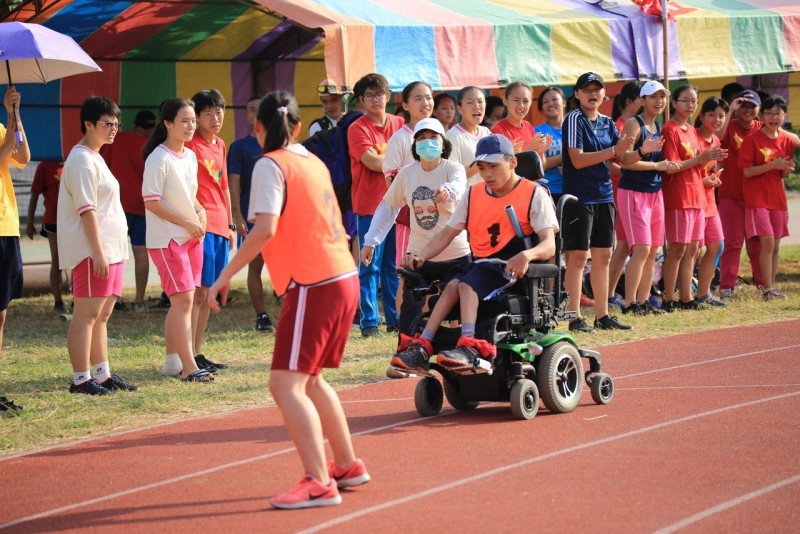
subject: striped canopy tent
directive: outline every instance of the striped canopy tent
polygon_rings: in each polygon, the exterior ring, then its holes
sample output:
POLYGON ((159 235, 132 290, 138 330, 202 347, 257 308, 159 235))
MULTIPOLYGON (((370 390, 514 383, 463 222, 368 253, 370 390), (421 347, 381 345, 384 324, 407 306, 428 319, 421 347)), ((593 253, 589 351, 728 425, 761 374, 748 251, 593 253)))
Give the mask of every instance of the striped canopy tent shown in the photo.
MULTIPOLYGON (((469 84, 493 89, 515 79, 537 85, 571 85, 579 74, 591 69, 612 81, 661 76, 661 22, 629 1, 565 0, 163 0, 154 2, 102 0, 27 0, 5 19, 39 23, 73 37, 103 69, 102 73, 77 76, 44 85, 21 85, 25 120, 35 159, 59 159, 79 138, 78 106, 90 94, 104 94, 121 103, 124 123, 130 125, 138 109, 155 109, 165 97, 190 96, 201 88, 219 88, 231 106, 222 134, 228 142, 249 130, 243 107, 252 94, 280 87, 295 93, 302 106, 305 124, 321 113, 314 86, 326 76, 339 86, 350 87, 366 72, 382 72, 396 91, 416 78, 427 81, 436 89, 453 90, 469 84)), ((671 76, 691 79, 793 72, 800 69, 800 13, 793 0, 685 0, 669 31, 671 76)), ((787 87, 797 82, 787 77, 787 87)))

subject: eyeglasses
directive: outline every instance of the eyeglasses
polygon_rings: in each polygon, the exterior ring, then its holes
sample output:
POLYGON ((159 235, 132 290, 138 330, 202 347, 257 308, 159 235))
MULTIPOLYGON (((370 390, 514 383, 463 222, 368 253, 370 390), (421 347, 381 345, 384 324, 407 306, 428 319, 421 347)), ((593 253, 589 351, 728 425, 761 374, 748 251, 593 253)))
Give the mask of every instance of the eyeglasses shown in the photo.
POLYGON ((783 111, 773 112, 769 111, 771 112, 763 112, 764 117, 778 117, 785 116, 785 112, 783 111))
POLYGON ((680 99, 675 102, 678 102, 687 105, 694 106, 698 105, 698 100, 682 100, 680 99))
POLYGON ((381 92, 379 93, 365 93, 362 98, 366 101, 378 101, 382 99, 386 96, 386 93, 381 92))
POLYGON ((123 126, 121 122, 101 121, 96 121, 95 124, 102 124, 108 128, 111 129, 119 129, 123 126))

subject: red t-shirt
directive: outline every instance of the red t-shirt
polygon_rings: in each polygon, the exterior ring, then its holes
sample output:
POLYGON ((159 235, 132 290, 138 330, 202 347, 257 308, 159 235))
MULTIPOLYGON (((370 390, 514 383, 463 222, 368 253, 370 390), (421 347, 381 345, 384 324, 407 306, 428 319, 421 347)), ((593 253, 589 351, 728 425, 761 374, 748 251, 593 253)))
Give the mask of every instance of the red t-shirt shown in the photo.
POLYGON ((44 161, 39 164, 36 170, 31 188, 31 195, 43 195, 44 207, 43 224, 57 224, 57 211, 58 197, 61 175, 63 168, 64 162, 44 161))
MULTIPOLYGON (((777 139, 770 139, 763 130, 758 130, 744 138, 739 153, 738 166, 742 169, 763 165, 781 157, 791 159, 794 148, 794 140, 785 132, 779 129, 777 139)), ((775 169, 756 176, 744 178, 744 202, 746 208, 765 208, 773 210, 788 210, 787 200, 783 183, 783 172, 775 169)))
MULTIPOLYGON (((702 183, 700 166, 699 165, 671 175, 662 173, 662 187, 665 210, 707 208, 705 188, 702 183)), ((662 134, 665 140, 662 152, 662 160, 685 161, 693 158, 699 153, 699 143, 695 128, 687 125, 685 130, 672 121, 668 121, 662 128, 662 134)))
POLYGON ((132 214, 144 216, 145 212, 144 202, 142 196, 142 188, 144 169, 144 160, 142 149, 148 138, 134 132, 118 132, 113 143, 104 145, 100 152, 112 173, 120 185, 120 199, 124 212, 132 214))
MULTIPOLYGON (((705 212, 705 217, 708 218, 718 215, 718 210, 715 197, 715 187, 708 187, 704 186, 706 195, 707 205, 705 212)), ((699 145, 699 149, 701 153, 708 149, 720 146, 720 139, 713 133, 709 142, 701 134, 697 129, 697 137, 699 145)), ((713 159, 701 168, 701 179, 714 173, 717 169, 723 165, 713 159)))
POLYGON ((229 189, 227 172, 226 155, 226 148, 223 140, 215 136, 211 143, 205 140, 199 133, 195 133, 193 139, 184 145, 195 153, 198 164, 198 181, 197 200, 205 208, 207 216, 207 224, 206 231, 224 237, 228 237, 230 233, 229 226, 231 220, 227 194, 229 189))
POLYGON ((378 154, 385 154, 388 141, 394 133, 403 127, 404 123, 403 119, 394 115, 387 114, 385 126, 379 126, 370 121, 366 114, 361 116, 351 124, 347 131, 352 177, 352 184, 351 195, 354 214, 362 216, 372 216, 376 210, 387 190, 386 181, 383 172, 372 171, 360 161, 362 157, 370 148, 374 148, 378 154))
POLYGON ((523 120, 520 127, 516 127, 504 118, 497 122, 491 129, 492 134, 499 134, 504 136, 513 142, 516 139, 521 139, 523 147, 527 145, 534 137, 535 130, 532 124, 528 120, 523 120))
POLYGON ((725 133, 721 141, 721 147, 728 150, 728 156, 722 164, 724 169, 721 178, 722 183, 719 188, 718 195, 720 199, 724 198, 736 200, 744 200, 743 189, 743 184, 744 178, 742 172, 742 168, 739 162, 739 151, 745 137, 761 128, 764 123, 754 120, 750 128, 745 128, 736 120, 731 120, 725 133))

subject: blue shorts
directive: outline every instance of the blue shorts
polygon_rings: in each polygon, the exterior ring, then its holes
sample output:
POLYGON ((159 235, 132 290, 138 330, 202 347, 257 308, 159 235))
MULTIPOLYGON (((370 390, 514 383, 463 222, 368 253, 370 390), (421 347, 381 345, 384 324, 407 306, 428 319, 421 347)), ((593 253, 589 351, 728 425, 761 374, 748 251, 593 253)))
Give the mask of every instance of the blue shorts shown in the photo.
MULTIPOLYGON (((480 302, 489 294, 505 285, 510 280, 504 276, 505 264, 486 262, 477 262, 453 268, 457 273, 452 277, 469 286, 474 290, 478 297, 480 302)), ((509 292, 516 292, 521 285, 519 281, 516 284, 509 288, 497 297, 500 298, 509 292)))
POLYGON ((146 246, 146 218, 144 215, 140 215, 125 213, 126 217, 128 229, 128 234, 130 237, 131 245, 136 246, 146 246))
POLYGON ((210 287, 217 279, 222 271, 228 263, 229 255, 229 240, 225 237, 220 236, 212 233, 206 233, 203 239, 203 264, 201 280, 201 286, 210 287))
POLYGON ((12 299, 21 298, 23 289, 23 266, 19 242, 19 238, 15 236, 2 236, 0 239, 0 311, 6 310, 9 304, 12 299))

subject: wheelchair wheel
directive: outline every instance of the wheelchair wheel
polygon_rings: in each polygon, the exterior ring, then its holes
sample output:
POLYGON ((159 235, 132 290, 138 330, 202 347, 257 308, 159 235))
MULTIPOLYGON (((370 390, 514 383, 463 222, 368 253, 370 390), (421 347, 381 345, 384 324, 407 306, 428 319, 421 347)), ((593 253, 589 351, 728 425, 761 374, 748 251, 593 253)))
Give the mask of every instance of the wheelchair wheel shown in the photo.
POLYGON ((570 412, 576 408, 581 398, 584 376, 581 359, 577 348, 570 343, 562 341, 547 347, 539 358, 537 377, 537 382, 543 403, 553 413, 565 413, 570 412))
POLYGON ((474 410, 479 405, 479 401, 468 401, 464 400, 459 389, 455 386, 451 384, 450 380, 444 379, 444 394, 449 404, 456 410, 465 411, 474 410))
POLYGON ((443 392, 441 383, 435 377, 426 377, 419 381, 415 389, 415 393, 414 397, 416 410, 421 416, 426 417, 437 415, 441 412, 443 403, 443 392))
POLYGON ((610 403, 613 398, 614 392, 614 385, 612 377, 605 373, 597 373, 592 377, 591 386, 591 391, 592 399, 598 404, 604 405, 610 403))
POLYGON ((533 381, 526 379, 515 381, 511 389, 510 396, 510 403, 512 415, 517 419, 528 420, 534 418, 538 411, 539 403, 539 391, 536 385, 533 381))

